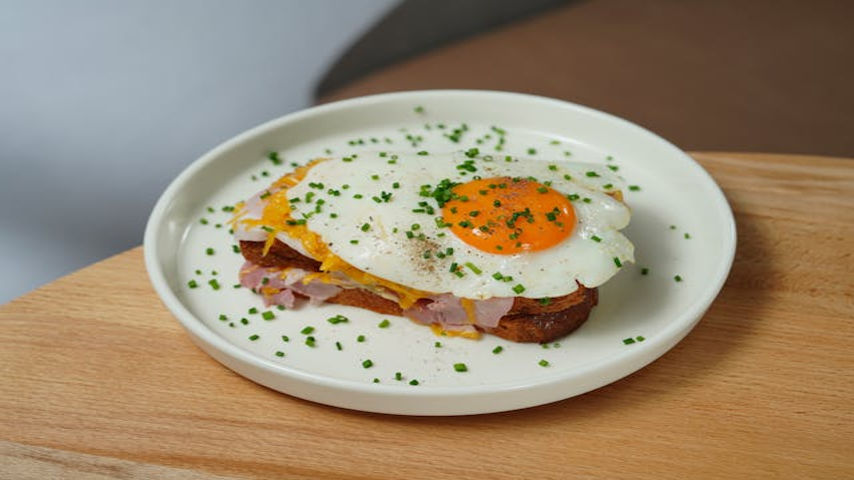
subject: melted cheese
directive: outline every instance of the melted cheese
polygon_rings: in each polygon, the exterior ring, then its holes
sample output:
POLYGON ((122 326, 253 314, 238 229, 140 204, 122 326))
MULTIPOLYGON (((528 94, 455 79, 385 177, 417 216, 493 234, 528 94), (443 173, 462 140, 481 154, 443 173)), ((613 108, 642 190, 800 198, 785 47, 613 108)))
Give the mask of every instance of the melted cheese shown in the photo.
POLYGON ((464 310, 466 314, 467 319, 470 324, 476 324, 476 314, 473 300, 466 298, 461 298, 460 301, 461 305, 464 310))
POLYGON ((429 325, 433 333, 438 336, 455 337, 461 337, 475 340, 481 337, 480 331, 459 331, 445 330, 441 325, 433 323, 429 325))

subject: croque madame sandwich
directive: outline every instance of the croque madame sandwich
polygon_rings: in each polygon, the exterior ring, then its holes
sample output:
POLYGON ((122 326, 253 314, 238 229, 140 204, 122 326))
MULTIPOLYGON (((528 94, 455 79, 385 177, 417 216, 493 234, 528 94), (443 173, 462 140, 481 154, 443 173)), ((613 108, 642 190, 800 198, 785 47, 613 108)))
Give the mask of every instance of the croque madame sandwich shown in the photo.
POLYGON ((585 321, 598 300, 597 287, 617 273, 623 264, 633 261, 633 245, 619 231, 629 223, 630 211, 622 202, 622 180, 603 165, 532 160, 512 157, 480 155, 474 150, 444 155, 369 153, 334 159, 318 159, 287 174, 236 208, 232 226, 246 261, 240 271, 240 282, 262 296, 265 303, 293 308, 302 300, 314 305, 325 302, 354 306, 389 315, 401 315, 432 328, 437 333, 477 338, 482 331, 519 342, 548 342, 570 333, 585 321))

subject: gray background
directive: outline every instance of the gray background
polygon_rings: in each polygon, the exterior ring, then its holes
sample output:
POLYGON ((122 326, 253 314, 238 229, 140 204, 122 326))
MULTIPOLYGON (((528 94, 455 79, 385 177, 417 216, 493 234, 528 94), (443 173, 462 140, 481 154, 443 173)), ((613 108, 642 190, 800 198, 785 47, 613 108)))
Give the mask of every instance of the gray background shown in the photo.
POLYGON ((201 154, 235 134, 270 119, 309 106, 315 83, 341 52, 397 2, 393 0, 273 0, 233 1, 219 0, 141 1, 18 1, 0 0, 0 272, 0 304, 59 276, 141 243, 144 224, 156 199, 172 178, 201 154))

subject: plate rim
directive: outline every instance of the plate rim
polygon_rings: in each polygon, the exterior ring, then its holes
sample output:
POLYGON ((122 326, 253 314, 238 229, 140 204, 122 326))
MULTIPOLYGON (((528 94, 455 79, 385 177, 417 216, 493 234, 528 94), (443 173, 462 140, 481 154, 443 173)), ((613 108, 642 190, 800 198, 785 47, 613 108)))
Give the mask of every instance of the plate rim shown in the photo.
MULTIPOLYGON (((276 376, 283 376, 312 385, 341 391, 379 396, 404 396, 425 399, 443 397, 463 398, 485 394, 495 395, 540 387, 547 388, 565 384, 602 367, 601 361, 592 362, 534 381, 511 381, 478 385, 454 386, 423 386, 403 389, 400 385, 378 384, 335 378, 306 372, 292 366, 280 364, 239 347, 215 332, 189 310, 172 290, 157 259, 161 248, 158 238, 168 206, 188 181, 223 153, 255 137, 310 117, 340 110, 412 97, 427 103, 430 97, 442 97, 456 95, 490 97, 498 96, 548 104, 619 123, 652 138, 687 163, 702 180, 711 187, 715 198, 715 209, 721 211, 727 224, 724 236, 725 256, 704 294, 699 296, 657 335, 645 341, 642 349, 627 349, 607 358, 607 363, 632 364, 628 369, 621 368, 619 373, 570 395, 511 408, 464 410, 468 413, 489 413, 548 403, 584 393, 611 383, 634 373, 662 356, 690 332, 717 297, 727 279, 733 263, 737 244, 736 224, 731 207, 717 182, 696 160, 664 138, 630 121, 612 114, 568 101, 524 93, 488 90, 447 89, 443 90, 420 90, 385 93, 348 99, 312 107, 281 116, 244 131, 218 145, 194 160, 170 183, 157 200, 146 224, 143 240, 144 263, 152 286, 166 307, 196 342, 200 341, 222 354, 276 376)), ((207 353, 228 368, 235 370, 200 345, 207 353)), ((375 411, 385 413, 397 413, 381 409, 375 411)), ((461 413, 445 413, 440 415, 456 415, 461 413)))

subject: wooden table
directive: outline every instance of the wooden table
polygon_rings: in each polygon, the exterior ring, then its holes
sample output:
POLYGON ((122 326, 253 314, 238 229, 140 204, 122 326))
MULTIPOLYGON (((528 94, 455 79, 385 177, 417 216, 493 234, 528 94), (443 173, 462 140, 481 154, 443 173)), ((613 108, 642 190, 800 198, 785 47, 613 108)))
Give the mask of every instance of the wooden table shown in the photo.
POLYGON ((343 410, 298 400, 252 383, 226 369, 196 348, 149 287, 139 247, 74 273, 0 307, 0 478, 284 478, 550 478, 587 477, 649 479, 674 478, 854 478, 854 159, 749 154, 697 153, 696 157, 721 184, 736 214, 740 240, 731 276, 707 315, 687 338, 659 360, 627 378, 587 394, 545 406, 501 414, 443 418, 396 417, 343 410))

